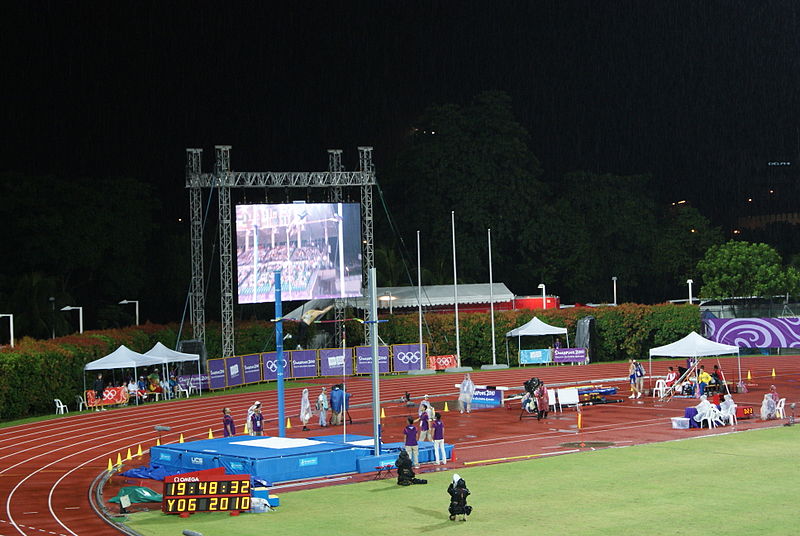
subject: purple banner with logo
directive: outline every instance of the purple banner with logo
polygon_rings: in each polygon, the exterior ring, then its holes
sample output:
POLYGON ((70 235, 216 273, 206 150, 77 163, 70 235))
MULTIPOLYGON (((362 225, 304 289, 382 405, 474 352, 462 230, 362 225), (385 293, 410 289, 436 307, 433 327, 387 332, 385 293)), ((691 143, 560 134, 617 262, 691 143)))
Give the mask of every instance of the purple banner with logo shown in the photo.
POLYGON ((587 352, 586 348, 556 348, 552 350, 553 360, 554 363, 587 363, 587 352))
POLYGON ((225 359, 209 359, 207 362, 207 367, 210 378, 210 389, 221 389, 226 387, 225 359))
POLYGON ((420 356, 420 344, 396 344, 392 346, 392 364, 394 372, 406 372, 410 370, 418 370, 425 367, 420 365, 427 362, 427 344, 422 344, 422 356, 420 356), (421 358, 425 360, 421 362, 421 358))
POLYGON ((320 363, 320 376, 333 376, 352 375, 353 369, 353 348, 319 349, 320 363))
POLYGON ((202 382, 202 390, 205 391, 209 390, 209 378, 208 374, 203 374, 199 376, 196 374, 192 375, 182 375, 178 376, 178 382, 181 387, 188 390, 191 387, 196 389, 200 388, 202 382))
MULTIPOLYGON (((262 360, 262 368, 263 380, 277 380, 277 352, 269 352, 261 354, 262 360)), ((290 352, 284 352, 283 367, 284 365, 284 379, 288 379, 291 377, 289 363, 287 357, 290 352)))
POLYGON ((295 350, 291 352, 292 378, 304 378, 315 377, 318 375, 317 368, 317 359, 316 350, 295 350))
POLYGON ((248 355, 242 356, 244 383, 246 384, 260 382, 262 378, 260 355, 258 354, 248 355))
POLYGON ((243 378, 242 361, 241 356, 234 356, 232 357, 225 358, 225 365, 227 377, 227 386, 230 387, 238 386, 243 384, 243 378))
MULTIPOLYGON (((355 347, 356 357, 356 374, 368 374, 372 372, 372 346, 359 346, 355 347)), ((389 346, 378 346, 378 357, 379 373, 389 373, 389 346)))
POLYGON ((749 318, 727 319, 705 319, 706 337, 713 341, 724 344, 748 348, 800 348, 800 318, 796 317, 789 318, 749 318))

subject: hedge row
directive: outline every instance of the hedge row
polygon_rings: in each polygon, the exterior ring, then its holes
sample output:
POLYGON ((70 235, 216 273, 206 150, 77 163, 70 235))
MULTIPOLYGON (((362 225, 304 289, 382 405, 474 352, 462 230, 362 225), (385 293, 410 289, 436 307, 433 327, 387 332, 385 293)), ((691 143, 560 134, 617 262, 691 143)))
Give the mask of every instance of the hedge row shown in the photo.
MULTIPOLYGON (((54 412, 54 397, 74 408, 74 398, 84 387, 83 367, 87 363, 110 353, 123 344, 135 351, 145 352, 158 341, 173 348, 178 335, 178 325, 147 325, 130 328, 91 332, 49 340, 22 339, 15 348, 4 348, 0 355, 0 419, 7 420, 54 412)), ((577 308, 535 312, 546 323, 568 328, 570 341, 574 340, 576 322, 583 317, 590 314, 596 318, 597 336, 595 362, 647 356, 647 349, 677 340, 700 325, 698 307, 688 305, 663 305, 651 306, 625 304, 615 308, 577 308)), ((491 345, 491 324, 486 313, 460 314, 460 341, 462 364, 475 367, 492 362, 491 345)), ((268 322, 249 321, 237 324, 235 336, 237 355, 275 350, 274 325, 268 322)), ((422 334, 434 355, 456 354, 454 318, 452 314, 428 314, 422 334)), ((418 341, 417 314, 387 316, 389 321, 378 324, 381 340, 388 344, 418 341)), ((504 311, 495 313, 495 335, 498 363, 506 363, 506 332, 527 322, 534 316, 534 311, 504 311)), ((221 353, 220 324, 211 323, 205 328, 208 357, 219 357, 221 353)), ((365 344, 363 325, 349 320, 346 325, 347 346, 365 344)), ((524 348, 541 348, 551 345, 551 337, 539 340, 522 339, 524 348)), ((508 339, 509 364, 517 365, 517 339, 508 339)), ((287 323, 284 331, 297 338, 297 324, 287 323)), ((311 329, 332 329, 330 324, 317 324, 311 329)), ((91 377, 87 375, 87 385, 91 385, 91 377)))

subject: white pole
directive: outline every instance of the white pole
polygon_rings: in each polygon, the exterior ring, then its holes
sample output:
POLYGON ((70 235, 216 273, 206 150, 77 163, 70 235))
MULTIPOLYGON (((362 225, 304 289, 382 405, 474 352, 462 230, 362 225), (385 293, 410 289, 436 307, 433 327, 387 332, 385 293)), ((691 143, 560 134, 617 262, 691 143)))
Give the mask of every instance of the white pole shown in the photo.
POLYGON ((687 279, 688 288, 688 292, 689 304, 692 304, 693 302, 692 288, 693 280, 691 279, 687 279))
POLYGON ((458 290, 456 260, 456 247, 455 234, 454 211, 451 211, 451 225, 452 235, 453 257, 454 287, 454 295, 456 342, 456 348, 457 366, 461 368, 460 353, 460 339, 459 326, 458 303, 458 290))
POLYGON ((617 307, 617 278, 615 275, 613 278, 612 276, 613 288, 613 305, 617 307))
POLYGON ((420 231, 418 230, 416 234, 417 236, 417 260, 418 282, 418 328, 419 344, 420 366, 420 370, 424 369, 423 358, 423 343, 422 320, 422 309, 421 298, 422 294, 421 289, 421 265, 420 242, 420 231))
POLYGON ((374 267, 369 269, 368 276, 370 299, 370 317, 374 323, 372 327, 370 344, 372 348, 372 399, 373 421, 374 452, 376 456, 380 455, 381 449, 380 438, 381 434, 380 411, 379 367, 378 335, 377 310, 376 271, 374 267))
POLYGON ((135 318, 136 324, 138 327, 139 323, 139 302, 138 300, 134 302, 135 304, 135 318))
POLYGON ((492 362, 493 366, 496 366, 496 352, 495 329, 494 307, 493 302, 493 282, 492 259, 491 236, 491 229, 487 229, 488 239, 489 276, 490 292, 490 303, 491 325, 492 353, 492 362))
POLYGON ((79 314, 79 333, 83 334, 83 310, 82 305, 81 307, 77 307, 79 314))

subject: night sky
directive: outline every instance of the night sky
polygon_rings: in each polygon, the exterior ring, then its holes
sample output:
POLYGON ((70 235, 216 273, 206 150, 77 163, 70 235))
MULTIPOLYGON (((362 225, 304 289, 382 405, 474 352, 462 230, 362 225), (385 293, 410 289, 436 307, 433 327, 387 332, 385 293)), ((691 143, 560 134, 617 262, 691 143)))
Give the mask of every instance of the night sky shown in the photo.
POLYGON ((481 90, 500 89, 511 94, 517 119, 531 132, 532 149, 550 180, 567 171, 580 169, 620 174, 653 173, 666 201, 688 199, 719 224, 729 220, 742 199, 777 185, 777 195, 790 205, 797 199, 793 169, 770 170, 769 161, 795 162, 798 152, 800 53, 796 2, 731 2, 316 2, 254 3, 252 10, 223 2, 180 9, 162 2, 17 2, 5 5, 0 39, 3 55, 1 170, 72 177, 109 177, 127 175, 151 181, 174 211, 185 214, 189 199, 183 187, 185 147, 204 147, 204 170, 211 170, 214 144, 232 144, 232 167, 237 170, 326 170, 328 148, 343 148, 345 169, 357 168, 357 145, 372 145, 379 182, 382 166, 396 155, 414 121, 431 103, 465 103, 481 90))

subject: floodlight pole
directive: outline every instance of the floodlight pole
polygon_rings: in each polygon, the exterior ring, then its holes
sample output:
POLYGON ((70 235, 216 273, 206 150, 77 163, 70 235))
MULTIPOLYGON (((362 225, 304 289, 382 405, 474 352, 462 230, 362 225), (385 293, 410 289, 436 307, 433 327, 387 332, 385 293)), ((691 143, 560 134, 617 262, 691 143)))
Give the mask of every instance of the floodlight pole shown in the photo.
POLYGON ((79 333, 83 334, 83 308, 82 306, 78 307, 74 306, 66 306, 61 308, 61 311, 63 311, 78 310, 79 314, 79 333))
POLYGON ((139 301, 137 300, 122 300, 118 303, 121 304, 135 304, 135 325, 139 326, 139 301))
POLYGON ((285 411, 284 404, 284 358, 283 335, 282 303, 281 286, 281 271, 274 271, 275 295, 275 314, 276 324, 275 328, 276 338, 276 363, 277 375, 276 379, 277 387, 278 409, 278 427, 279 437, 285 437, 285 422, 284 415, 285 411))
MULTIPOLYGON (((376 321, 369 332, 370 336, 370 344, 372 348, 372 398, 373 420, 373 432, 375 456, 380 456, 380 440, 381 433, 380 412, 379 366, 378 337, 378 325, 376 321)), ((376 278, 376 270, 373 266, 368 273, 368 281, 370 296, 370 308, 372 312, 371 318, 377 320, 377 299, 376 278)))

